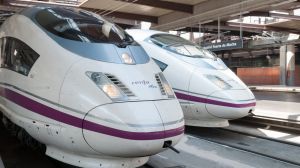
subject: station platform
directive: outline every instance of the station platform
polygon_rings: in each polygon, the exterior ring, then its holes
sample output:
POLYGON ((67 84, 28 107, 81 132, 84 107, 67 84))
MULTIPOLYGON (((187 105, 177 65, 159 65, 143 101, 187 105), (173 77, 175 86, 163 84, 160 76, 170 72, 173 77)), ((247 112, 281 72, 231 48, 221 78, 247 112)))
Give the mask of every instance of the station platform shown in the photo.
POLYGON ((300 87, 277 85, 266 85, 264 86, 248 86, 254 94, 257 101, 256 107, 253 112, 254 116, 246 117, 238 120, 234 120, 230 121, 230 126, 225 129, 250 135, 255 135, 264 138, 269 138, 274 139, 278 141, 283 141, 288 142, 299 145, 300 143, 300 87))
POLYGON ((280 85, 259 85, 255 86, 256 85, 252 86, 249 86, 249 90, 250 89, 254 91, 269 91, 286 92, 300 92, 300 87, 296 86, 292 86, 280 85))
POLYGON ((296 86, 274 85, 261 85, 259 86, 249 86, 249 87, 253 92, 257 100, 257 105, 255 110, 252 114, 259 116, 264 116, 266 117, 282 119, 294 121, 300 121, 300 87, 296 86))
POLYGON ((275 118, 293 121, 300 121, 300 87, 285 87, 275 86, 269 87, 266 86, 255 89, 252 89, 253 92, 257 100, 257 104, 253 114, 257 116, 262 116, 271 118, 275 118), (273 90, 270 92, 271 88, 273 90), (272 91, 276 90, 276 92, 272 91), (291 90, 296 90, 294 91, 291 90))

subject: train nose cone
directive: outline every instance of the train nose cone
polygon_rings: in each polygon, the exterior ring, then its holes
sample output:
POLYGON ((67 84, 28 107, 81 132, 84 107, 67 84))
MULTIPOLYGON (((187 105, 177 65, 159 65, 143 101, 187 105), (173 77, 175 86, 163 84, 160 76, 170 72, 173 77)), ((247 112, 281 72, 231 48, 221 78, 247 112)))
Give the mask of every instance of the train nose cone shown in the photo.
POLYGON ((240 118, 246 116, 251 112, 254 110, 256 103, 255 97, 249 89, 243 89, 241 90, 224 90, 215 92, 209 96, 206 104, 206 108, 209 113, 214 116, 226 119, 235 119, 240 118))
POLYGON ((167 100, 165 103, 163 108, 161 102, 149 101, 144 102, 137 102, 117 103, 100 106, 90 111, 83 121, 83 135, 89 146, 99 153, 111 156, 120 157, 137 157, 153 155, 164 150, 163 146, 166 140, 170 140, 176 144, 183 134, 183 127, 184 123, 180 117, 181 109, 175 108, 170 105, 167 106, 167 100), (161 115, 167 111, 166 110, 174 112, 175 117, 171 117, 173 120, 167 123, 164 122, 164 115, 161 115), (165 127, 164 124, 168 124, 165 127))

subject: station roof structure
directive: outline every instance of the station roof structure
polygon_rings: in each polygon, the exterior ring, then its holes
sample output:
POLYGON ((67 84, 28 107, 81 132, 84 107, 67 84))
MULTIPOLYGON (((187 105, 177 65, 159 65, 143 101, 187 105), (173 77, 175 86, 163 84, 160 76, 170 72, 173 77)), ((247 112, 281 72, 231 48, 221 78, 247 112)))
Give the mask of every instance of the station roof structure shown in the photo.
POLYGON ((7 12, 2 11, 16 11, 29 6, 43 4, 69 6, 86 9, 102 15, 111 19, 127 28, 138 24, 142 21, 152 22, 151 28, 153 29, 165 31, 174 30, 184 30, 199 31, 199 25, 203 25, 209 30, 215 31, 218 25, 218 21, 222 25, 222 29, 226 29, 238 33, 241 24, 245 32, 255 33, 259 33, 263 30, 277 30, 298 33, 300 32, 300 16, 296 16, 291 12, 295 9, 300 8, 300 0, 216 0, 0 0, 1 5, 0 8, 0 21, 3 16, 6 16, 7 12), (250 24, 234 22, 228 22, 229 20, 238 19, 240 15, 247 16, 262 16, 276 18, 283 18, 286 20, 279 22, 275 22, 264 24, 250 24), (273 13, 270 11, 278 11, 282 13, 273 13))

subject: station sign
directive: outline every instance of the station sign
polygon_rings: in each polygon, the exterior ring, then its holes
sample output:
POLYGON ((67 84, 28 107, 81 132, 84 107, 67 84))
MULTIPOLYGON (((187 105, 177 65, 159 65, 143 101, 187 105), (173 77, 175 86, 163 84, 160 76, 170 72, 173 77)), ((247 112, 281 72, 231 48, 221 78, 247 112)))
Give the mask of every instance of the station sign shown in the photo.
POLYGON ((243 41, 241 40, 234 40, 230 41, 215 43, 207 43, 202 45, 203 48, 211 51, 214 51, 229 50, 243 48, 243 41))

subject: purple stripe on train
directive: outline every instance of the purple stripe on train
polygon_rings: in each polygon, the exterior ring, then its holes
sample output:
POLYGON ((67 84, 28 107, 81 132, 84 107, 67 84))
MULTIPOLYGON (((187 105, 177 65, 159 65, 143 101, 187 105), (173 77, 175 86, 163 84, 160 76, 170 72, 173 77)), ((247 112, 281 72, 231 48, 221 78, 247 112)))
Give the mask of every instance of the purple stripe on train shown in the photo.
POLYGON ((206 98, 197 97, 192 95, 188 95, 183 93, 175 92, 176 95, 178 99, 187 100, 197 102, 203 103, 216 105, 229 107, 236 108, 241 108, 252 107, 256 105, 256 102, 247 103, 239 104, 224 102, 216 100, 214 100, 206 98))
POLYGON ((97 130, 101 130, 101 133, 117 137, 121 137, 126 139, 137 140, 150 140, 161 139, 176 136, 181 134, 184 133, 184 126, 174 129, 164 131, 150 132, 131 132, 120 130, 115 129, 100 125, 89 121, 85 121, 83 125, 84 128, 88 130, 98 132, 97 130))
POLYGON ((0 87, 0 96, 4 97, 9 100, 22 107, 28 110, 49 118, 58 121, 78 128, 82 128, 91 131, 116 137, 133 140, 151 140, 162 139, 180 135, 184 133, 184 126, 177 128, 164 131, 150 132, 132 132, 120 130, 108 127, 89 121, 85 121, 83 125, 82 124, 83 119, 67 114, 62 112, 40 103, 27 97, 9 89, 0 87))

